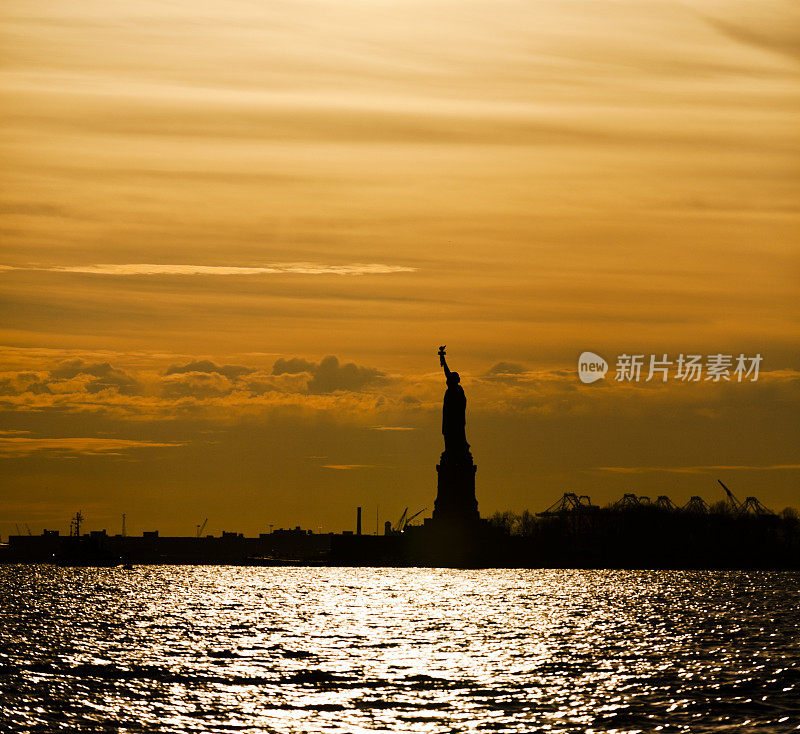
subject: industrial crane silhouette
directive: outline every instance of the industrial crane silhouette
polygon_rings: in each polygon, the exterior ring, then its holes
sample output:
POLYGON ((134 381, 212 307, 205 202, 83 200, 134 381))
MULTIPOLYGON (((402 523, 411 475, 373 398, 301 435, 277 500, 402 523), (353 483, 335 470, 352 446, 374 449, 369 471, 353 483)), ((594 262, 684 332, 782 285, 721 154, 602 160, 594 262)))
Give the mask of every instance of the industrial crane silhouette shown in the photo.
MULTIPOLYGON (((620 512, 629 511, 640 511, 645 509, 696 514, 708 514, 711 509, 701 496, 692 496, 684 505, 679 507, 667 495, 661 495, 653 502, 649 496, 638 496, 633 493, 626 493, 618 500, 609 506, 609 509, 620 512)), ((589 496, 566 493, 543 512, 536 513, 538 517, 567 516, 599 508, 592 504, 589 496)), ((749 496, 741 503, 738 499, 722 481, 718 479, 719 483, 725 491, 734 515, 774 516, 775 513, 765 506, 755 497, 749 496)))
POLYGON ((752 496, 746 497, 745 502, 741 503, 722 481, 718 479, 718 483, 722 486, 726 493, 733 510, 738 514, 749 514, 759 516, 765 516, 774 515, 774 513, 762 504, 756 497, 752 496))
POLYGON ((592 505, 590 497, 586 495, 579 496, 575 493, 564 493, 562 497, 554 503, 543 512, 536 514, 539 516, 548 516, 588 510, 597 509, 596 505, 592 505))
POLYGON ((406 507, 403 512, 398 522, 391 531, 394 533, 402 533, 411 522, 413 520, 429 508, 426 507, 411 516, 407 516, 408 511, 408 507, 406 507))
POLYGON ((701 514, 707 514, 709 509, 707 503, 699 496, 691 496, 689 500, 681 509, 687 512, 701 514))
POLYGON ((732 508, 735 512, 741 512, 742 505, 735 496, 723 482, 718 478, 718 483, 722 486, 728 498, 730 504, 732 508))
POLYGON ((669 511, 673 511, 678 509, 677 507, 669 497, 665 495, 659 495, 654 504, 655 507, 662 510, 669 511))

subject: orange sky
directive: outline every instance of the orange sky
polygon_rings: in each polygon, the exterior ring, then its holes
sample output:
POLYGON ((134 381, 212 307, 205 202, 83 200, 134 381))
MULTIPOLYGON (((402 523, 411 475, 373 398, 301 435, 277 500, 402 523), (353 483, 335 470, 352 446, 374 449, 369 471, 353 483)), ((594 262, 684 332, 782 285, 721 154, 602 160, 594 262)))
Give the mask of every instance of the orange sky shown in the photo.
POLYGON ((800 13, 792 2, 407 1, 255 2, 9 2, 0 9, 0 295, 3 316, 0 355, 0 536, 14 531, 14 522, 66 529, 70 514, 82 507, 89 527, 116 529, 123 511, 132 529, 187 534, 208 515, 210 530, 264 531, 270 524, 330 529, 349 527, 357 503, 390 519, 434 501, 442 386, 435 349, 446 342, 454 369, 462 371, 481 510, 543 508, 564 491, 581 491, 604 503, 624 492, 718 499, 717 475, 742 496, 754 493, 770 506, 798 505, 800 399, 798 201, 800 122, 800 13), (762 353, 764 360, 757 384, 579 384, 574 361, 587 348, 614 360, 619 353, 762 353))

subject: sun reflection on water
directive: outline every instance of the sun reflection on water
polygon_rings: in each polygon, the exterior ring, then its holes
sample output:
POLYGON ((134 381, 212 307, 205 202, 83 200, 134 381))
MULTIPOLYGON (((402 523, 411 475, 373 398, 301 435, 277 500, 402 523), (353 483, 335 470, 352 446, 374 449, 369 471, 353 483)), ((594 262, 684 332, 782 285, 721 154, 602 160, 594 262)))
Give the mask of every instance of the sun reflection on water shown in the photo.
POLYGON ((100 730, 112 726, 132 731, 419 731, 638 731, 789 730, 800 717, 796 602, 800 596, 800 576, 789 573, 562 571, 302 568, 152 567, 133 570, 0 567, 0 722, 47 731, 61 727, 100 730))

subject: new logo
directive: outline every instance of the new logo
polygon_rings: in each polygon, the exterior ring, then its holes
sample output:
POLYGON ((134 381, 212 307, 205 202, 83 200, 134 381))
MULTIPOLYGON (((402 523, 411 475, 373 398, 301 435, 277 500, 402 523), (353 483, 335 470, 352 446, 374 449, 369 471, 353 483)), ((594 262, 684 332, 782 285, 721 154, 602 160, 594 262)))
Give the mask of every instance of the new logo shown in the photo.
POLYGON ((579 356, 578 363, 578 375, 582 383, 586 384, 590 384, 604 378, 608 368, 607 362, 601 357, 593 352, 585 351, 579 356))

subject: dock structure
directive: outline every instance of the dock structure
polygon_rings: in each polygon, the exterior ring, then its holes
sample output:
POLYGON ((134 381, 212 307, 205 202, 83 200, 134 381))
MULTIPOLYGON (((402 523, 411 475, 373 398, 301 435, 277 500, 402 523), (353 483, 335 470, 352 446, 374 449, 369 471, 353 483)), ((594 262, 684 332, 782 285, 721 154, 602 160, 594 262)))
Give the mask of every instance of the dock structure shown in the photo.
POLYGON ((681 509, 685 512, 699 514, 707 514, 709 510, 709 507, 703 498, 699 496, 692 496, 681 509))
POLYGON ((766 507, 754 496, 748 496, 743 503, 739 501, 732 491, 719 479, 716 481, 721 485, 727 496, 728 501, 732 510, 737 514, 743 515, 766 516, 774 515, 774 513, 766 507))
MULTIPOLYGON (((638 496, 632 493, 626 493, 618 500, 613 505, 613 509, 618 510, 626 510, 637 509, 641 507, 643 504, 638 496)), ((649 503, 649 498, 647 498, 647 502, 649 503)))
POLYGON ((576 513, 589 511, 598 509, 598 506, 592 504, 589 495, 578 495, 577 493, 567 492, 563 496, 544 511, 535 514, 540 517, 558 516, 570 513, 576 513))
MULTIPOLYGON (((638 496, 633 493, 624 493, 622 497, 608 505, 606 509, 618 512, 643 511, 679 512, 691 514, 708 514, 711 510, 708 503, 700 496, 694 495, 682 506, 678 506, 666 495, 659 495, 654 502, 647 496, 638 496)), ((589 495, 579 495, 574 492, 565 492, 562 496, 542 512, 535 513, 537 517, 557 517, 601 509, 592 503, 589 495)), ((763 517, 775 516, 775 513, 753 496, 749 496, 742 503, 720 482, 726 491, 728 498, 727 506, 729 514, 733 516, 745 515, 763 517)))
POLYGON ((664 495, 659 495, 653 506, 661 510, 668 511, 675 511, 679 509, 672 500, 668 496, 664 495))
POLYGON ((748 496, 745 501, 741 506, 740 510, 740 514, 744 515, 767 516, 774 516, 775 513, 771 510, 763 505, 756 497, 748 496))

